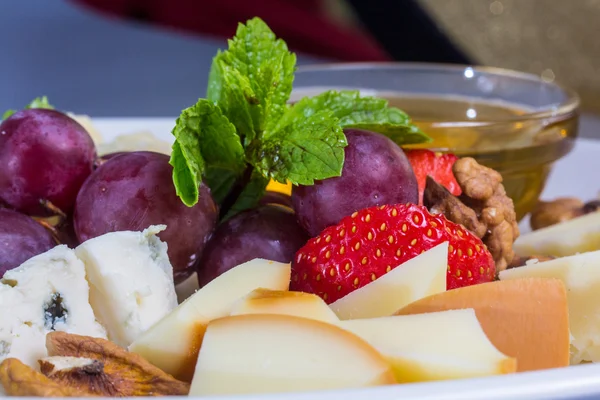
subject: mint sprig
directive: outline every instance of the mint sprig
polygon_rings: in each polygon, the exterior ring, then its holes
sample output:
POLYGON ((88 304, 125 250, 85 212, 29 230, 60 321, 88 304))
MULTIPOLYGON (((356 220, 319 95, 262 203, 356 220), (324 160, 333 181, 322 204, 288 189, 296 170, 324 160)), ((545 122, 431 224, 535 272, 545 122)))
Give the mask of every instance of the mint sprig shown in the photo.
MULTIPOLYGON (((49 102, 47 96, 41 96, 43 97, 38 97, 33 100, 26 106, 23 108, 26 109, 42 108, 45 109, 55 109, 49 102)), ((10 109, 5 111, 2 116, 2 121, 8 118, 17 112, 16 110, 10 109)))
POLYGON ((220 52, 213 58, 206 97, 182 112, 173 130, 175 141, 170 161, 174 168, 173 179, 178 195, 186 205, 192 206, 198 202, 198 187, 203 182, 209 187, 221 210, 221 221, 229 218, 238 212, 254 207, 263 195, 269 179, 284 182, 289 181, 296 185, 312 185, 317 180, 340 176, 344 162, 344 149, 347 143, 343 128, 366 129, 382 133, 401 145, 429 141, 429 137, 412 124, 409 117, 402 111, 388 106, 388 102, 383 99, 361 96, 358 91, 329 91, 313 97, 302 99, 293 105, 288 104, 293 84, 297 58, 261 19, 255 18, 244 24, 240 24, 234 38, 228 41, 228 49, 220 52))

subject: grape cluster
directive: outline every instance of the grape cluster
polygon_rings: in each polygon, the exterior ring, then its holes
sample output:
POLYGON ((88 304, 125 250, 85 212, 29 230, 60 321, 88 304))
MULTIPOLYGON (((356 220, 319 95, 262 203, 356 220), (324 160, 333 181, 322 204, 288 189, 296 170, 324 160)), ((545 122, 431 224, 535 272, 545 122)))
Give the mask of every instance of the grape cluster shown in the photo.
POLYGON ((187 207, 177 197, 172 180, 172 168, 166 155, 149 152, 135 152, 112 155, 99 160, 93 140, 82 126, 65 114, 54 110, 33 108, 15 113, 0 124, 0 201, 3 207, 0 211, 0 277, 8 270, 16 267, 28 258, 44 252, 61 242, 73 247, 86 240, 110 232, 128 230, 140 231, 151 225, 163 224, 168 226, 159 236, 167 243, 176 281, 180 282, 192 274, 204 246, 216 225, 218 212, 209 190, 204 185, 200 189, 199 202, 193 207, 187 207))

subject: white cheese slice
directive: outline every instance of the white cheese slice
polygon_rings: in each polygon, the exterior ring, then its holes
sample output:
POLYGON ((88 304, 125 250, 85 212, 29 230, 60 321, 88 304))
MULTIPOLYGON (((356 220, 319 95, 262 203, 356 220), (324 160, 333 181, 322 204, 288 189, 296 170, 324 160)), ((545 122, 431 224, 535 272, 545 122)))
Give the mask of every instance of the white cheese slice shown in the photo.
POLYGON ((89 336, 106 338, 105 330, 96 320, 89 302, 89 288, 85 275, 84 265, 68 247, 61 245, 30 259, 17 268, 6 272, 0 284, 0 361, 12 356, 33 367, 37 367, 39 359, 47 356, 45 345, 45 334, 54 330, 89 336))
POLYGON ((76 248, 75 252, 85 265, 90 286, 90 302, 99 320, 106 327, 109 339, 121 346, 127 346, 155 323, 160 320, 178 305, 174 286, 172 266, 167 255, 167 245, 155 235, 165 229, 163 225, 150 227, 142 232, 125 231, 109 233, 87 241, 76 248))

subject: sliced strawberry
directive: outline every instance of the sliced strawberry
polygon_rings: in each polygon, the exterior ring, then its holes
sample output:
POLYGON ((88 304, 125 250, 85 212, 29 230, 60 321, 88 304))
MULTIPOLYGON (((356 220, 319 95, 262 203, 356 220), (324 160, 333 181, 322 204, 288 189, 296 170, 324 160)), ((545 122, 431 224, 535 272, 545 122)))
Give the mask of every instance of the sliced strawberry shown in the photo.
POLYGON ((292 264, 292 279, 289 290, 302 291, 316 294, 330 303, 365 285, 421 253, 445 241, 449 241, 447 288, 450 289, 492 281, 495 275, 495 266, 491 255, 481 241, 462 226, 449 221, 442 215, 431 215, 425 207, 412 204, 400 204, 366 208, 345 218, 338 224, 327 228, 318 236, 309 240, 296 254, 292 264))
POLYGON ((427 150, 415 149, 417 150, 404 150, 416 176, 419 190, 419 204, 423 204, 423 193, 425 188, 427 175, 431 176, 434 180, 448 189, 453 194, 457 196, 461 194, 461 189, 456 180, 452 170, 454 164, 458 157, 453 154, 446 154, 434 152, 427 150))

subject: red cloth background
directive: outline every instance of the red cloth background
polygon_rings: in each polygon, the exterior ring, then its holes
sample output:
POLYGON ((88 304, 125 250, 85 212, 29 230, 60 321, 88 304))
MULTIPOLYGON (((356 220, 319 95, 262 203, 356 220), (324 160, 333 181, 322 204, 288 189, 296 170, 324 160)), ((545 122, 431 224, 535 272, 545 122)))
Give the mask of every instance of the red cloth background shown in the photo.
POLYGON ((132 18, 192 33, 228 38, 233 36, 239 22, 243 22, 255 16, 261 17, 273 30, 278 36, 284 39, 292 50, 319 57, 345 61, 387 61, 391 59, 379 45, 367 34, 358 30, 340 26, 332 21, 323 13, 321 0, 215 0, 211 1, 201 0, 71 0, 77 3, 90 7, 113 17, 132 18))

